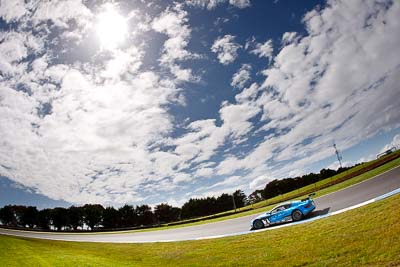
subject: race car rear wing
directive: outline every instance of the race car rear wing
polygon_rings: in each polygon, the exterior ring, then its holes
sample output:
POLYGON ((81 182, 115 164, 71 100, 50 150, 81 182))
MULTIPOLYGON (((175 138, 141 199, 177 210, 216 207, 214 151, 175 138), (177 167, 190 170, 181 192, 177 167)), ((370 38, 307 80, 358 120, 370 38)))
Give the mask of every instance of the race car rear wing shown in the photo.
POLYGON ((301 201, 306 201, 310 199, 311 199, 311 197, 315 196, 315 193, 310 193, 312 194, 309 194, 307 198, 301 199, 301 201))

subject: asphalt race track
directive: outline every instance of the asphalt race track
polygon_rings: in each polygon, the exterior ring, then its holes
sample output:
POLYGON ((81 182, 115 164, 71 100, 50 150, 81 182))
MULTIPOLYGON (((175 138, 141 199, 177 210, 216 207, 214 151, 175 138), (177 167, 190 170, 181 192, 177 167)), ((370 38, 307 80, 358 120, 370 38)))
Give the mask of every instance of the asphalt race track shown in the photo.
MULTIPOLYGON (((177 241, 207 238, 218 236, 231 235, 237 233, 249 232, 250 224, 251 219, 258 215, 251 215, 234 219, 195 226, 182 227, 174 229, 132 233, 110 233, 82 234, 78 233, 70 234, 23 231, 15 231, 0 228, 0 234, 46 239, 72 241, 99 242, 115 242, 128 243, 177 241)), ((313 216, 317 216, 347 208, 377 197, 400 188, 400 166, 394 169, 363 182, 333 193, 314 199, 317 207, 313 216)))

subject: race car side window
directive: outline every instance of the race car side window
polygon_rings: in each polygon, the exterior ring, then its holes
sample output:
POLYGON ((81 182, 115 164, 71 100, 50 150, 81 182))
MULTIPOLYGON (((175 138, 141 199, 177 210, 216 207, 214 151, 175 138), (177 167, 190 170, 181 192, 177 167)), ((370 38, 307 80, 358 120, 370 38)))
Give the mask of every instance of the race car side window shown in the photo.
POLYGON ((274 208, 272 211, 271 209, 271 213, 276 213, 277 212, 279 207, 274 208))
POLYGON ((282 206, 279 206, 275 208, 271 211, 271 213, 275 213, 281 211, 285 209, 285 205, 280 205, 282 206))

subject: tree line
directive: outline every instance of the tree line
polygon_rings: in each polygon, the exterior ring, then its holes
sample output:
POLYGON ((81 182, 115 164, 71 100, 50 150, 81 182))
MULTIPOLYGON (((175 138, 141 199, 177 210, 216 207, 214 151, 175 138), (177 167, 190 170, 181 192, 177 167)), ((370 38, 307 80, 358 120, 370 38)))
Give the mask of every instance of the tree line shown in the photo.
POLYGON ((83 206, 72 206, 68 208, 59 207, 39 210, 35 207, 31 206, 13 205, 7 205, 0 209, 0 222, 4 225, 14 227, 25 227, 42 229, 47 230, 78 230, 87 229, 93 230, 100 229, 110 229, 138 227, 155 225, 204 216, 206 216, 238 208, 283 194, 336 175, 350 168, 340 168, 336 171, 331 169, 323 169, 318 173, 311 173, 301 176, 293 178, 276 179, 271 181, 265 185, 264 189, 254 191, 247 197, 243 190, 238 190, 231 194, 224 193, 217 197, 193 198, 189 199, 181 208, 172 206, 166 203, 162 203, 156 206, 152 209, 149 205, 141 205, 137 206, 129 205, 125 205, 117 209, 113 207, 104 207, 99 204, 87 204, 83 206))
MULTIPOLYGON (((12 205, 6 205, 0 209, 0 221, 4 226, 33 228, 47 230, 81 230, 86 229, 90 230, 127 228, 149 226, 178 221, 183 219, 212 214, 233 209, 233 200, 232 195, 224 194, 218 197, 192 199, 184 204, 182 208, 174 207, 166 203, 157 204, 153 209, 148 205, 132 206, 134 205, 125 205, 117 209, 113 207, 104 207, 99 204, 87 204, 83 206, 72 206, 68 208, 60 207, 38 210, 35 206, 12 205), (193 203, 198 203, 195 209, 201 211, 196 213, 189 212, 193 203), (207 205, 211 206, 216 205, 205 212, 199 210, 207 210, 207 205)), ((244 200, 246 196, 241 190, 237 190, 234 194, 237 199, 237 207, 244 207, 244 200)))
POLYGON ((168 205, 162 204, 158 205, 153 212, 150 206, 146 205, 136 206, 126 205, 118 209, 111 207, 104 208, 101 204, 87 204, 83 206, 72 206, 68 208, 60 207, 39 210, 35 207, 31 206, 13 205, 7 205, 0 209, 0 220, 4 226, 36 228, 46 230, 83 230, 85 225, 87 229, 93 230, 101 228, 113 229, 139 226, 144 225, 149 225, 154 223, 156 218, 155 214, 163 214, 165 206, 172 207, 168 205))
POLYGON ((182 219, 186 219, 210 215, 230 210, 234 208, 239 208, 245 206, 247 203, 247 198, 243 191, 237 190, 233 194, 228 194, 224 193, 217 197, 196 198, 192 198, 183 205, 181 211, 181 215, 182 219))
MULTIPOLYGON (((266 184, 265 189, 256 190, 248 196, 248 203, 254 203, 280 195, 303 187, 317 182, 326 179, 343 172, 353 167, 342 167, 337 170, 327 169, 323 169, 318 173, 311 173, 301 176, 293 178, 275 179, 266 184)), ((360 165, 356 164, 355 166, 360 165)))

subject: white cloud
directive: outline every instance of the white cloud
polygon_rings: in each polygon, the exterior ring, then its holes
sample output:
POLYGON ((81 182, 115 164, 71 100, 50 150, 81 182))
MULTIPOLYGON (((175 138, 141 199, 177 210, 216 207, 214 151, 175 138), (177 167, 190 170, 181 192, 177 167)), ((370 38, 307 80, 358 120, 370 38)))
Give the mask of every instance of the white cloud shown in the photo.
POLYGON ((243 64, 239 70, 233 75, 231 83, 231 86, 239 88, 242 88, 248 83, 251 78, 251 72, 250 74, 251 69, 251 65, 247 64, 243 64))
POLYGON ((217 54, 218 59, 221 64, 226 65, 230 64, 230 63, 234 62, 238 55, 238 51, 241 47, 240 45, 235 42, 235 36, 230 35, 226 35, 224 36, 219 38, 215 40, 211 48, 211 51, 217 54))
POLYGON ((272 179, 266 176, 263 175, 256 178, 250 182, 249 186, 251 190, 262 189, 263 189, 268 182, 272 180, 272 179))
POLYGON ((22 71, 20 67, 24 68, 24 64, 18 64, 22 59, 26 58, 28 54, 28 50, 25 43, 24 36, 14 32, 10 32, 12 33, 1 35, 0 38, 1 41, 0 46, 0 72, 7 74, 15 74, 22 71))
POLYGON ((224 123, 221 128, 228 128, 231 134, 236 138, 243 136, 249 132, 253 128, 252 123, 248 121, 261 111, 257 106, 249 104, 233 105, 228 104, 224 104, 220 110, 220 116, 224 123))
POLYGON ((35 95, 29 96, 22 93, 10 94, 13 90, 7 90, 2 86, 2 98, 9 103, 15 103, 15 106, 2 106, 2 114, 9 114, 8 119, 3 121, 0 131, 3 141, 9 145, 1 148, 1 162, 12 168, 1 172, 28 187, 36 188, 38 192, 56 199, 62 199, 76 203, 92 202, 111 203, 122 201, 143 199, 137 191, 138 186, 145 181, 158 180, 161 175, 170 175, 180 182, 183 178, 172 171, 174 156, 149 152, 148 144, 159 140, 159 136, 169 132, 172 126, 169 114, 160 106, 170 101, 175 89, 163 86, 163 81, 153 73, 142 73, 132 77, 130 83, 116 82, 100 87, 94 84, 90 76, 86 75, 79 69, 70 69, 65 73, 57 99, 51 102, 52 112, 41 119, 33 115, 39 103, 35 101, 35 95), (18 154, 11 153, 9 149, 18 149, 18 154), (32 128, 31 122, 36 123, 39 127, 32 128), (21 136, 17 136, 11 132, 16 130, 21 136), (153 159, 161 164, 151 164, 153 159), (135 179, 131 179, 131 174, 135 172, 135 179), (25 112, 21 107, 26 107, 25 112), (33 114, 28 116, 22 114, 33 114))
MULTIPOLYGON (((227 194, 232 194, 237 190, 243 188, 243 185, 238 184, 238 185, 229 186, 221 187, 218 189, 213 190, 212 188, 206 187, 200 188, 198 189, 202 189, 198 191, 203 193, 197 193, 195 194, 191 193, 187 195, 187 198, 196 198, 213 197, 217 197, 224 193, 227 194)), ((233 207, 233 202, 232 204, 232 209, 233 207)))
POLYGON ((197 170, 196 169, 195 176, 200 177, 210 177, 214 172, 213 168, 201 168, 197 170))
POLYGON ((271 63, 273 51, 273 44, 271 39, 269 40, 268 40, 264 43, 257 43, 255 44, 255 48, 250 51, 250 53, 257 55, 257 56, 267 58, 271 63))
POLYGON ((164 11, 161 15, 153 20, 152 26, 155 31, 167 34, 171 38, 166 41, 164 45, 164 51, 167 53, 163 55, 162 62, 168 62, 172 60, 181 59, 181 60, 187 58, 191 54, 186 50, 184 49, 186 46, 191 33, 190 29, 186 23, 188 22, 187 16, 187 12, 180 7, 176 7, 175 9, 169 10, 164 11))
MULTIPOLYGON (((247 133, 252 130, 252 125, 248 120, 261 111, 258 107, 246 104, 240 105, 230 105, 226 103, 220 110, 220 116, 223 123, 220 127, 216 126, 215 120, 200 120, 190 123, 188 129, 191 131, 172 142, 176 145, 174 152, 186 163, 182 165, 182 168, 187 167, 188 163, 194 164, 209 160, 228 139, 232 140, 235 143, 243 142, 247 133)), ((210 168, 207 164, 206 166, 199 166, 198 170, 194 174, 200 177, 210 175, 212 172, 210 168)), ((230 166, 222 167, 217 167, 217 172, 219 175, 233 172, 230 171, 230 166)))
POLYGON ((262 120, 267 122, 261 129, 265 131, 273 130, 273 134, 260 143, 244 157, 228 157, 218 165, 219 173, 227 175, 239 170, 251 170, 247 177, 257 177, 268 171, 272 177, 283 177, 297 168, 303 169, 310 164, 333 154, 331 146, 334 139, 343 150, 355 145, 365 139, 373 136, 383 129, 392 129, 400 126, 398 120, 397 111, 400 107, 400 92, 397 88, 400 58, 392 53, 400 44, 400 36, 391 34, 400 28, 395 16, 400 15, 400 6, 397 2, 383 10, 379 5, 370 5, 363 2, 348 5, 341 2, 332 1, 328 7, 320 11, 312 11, 305 16, 309 35, 290 43, 283 47, 274 60, 275 64, 264 71, 266 78, 261 86, 254 85, 245 89, 236 96, 237 101, 259 105, 263 110, 262 120))
POLYGON ((229 2, 230 4, 235 6, 239 8, 245 8, 251 6, 251 4, 250 0, 229 0, 229 2))
POLYGON ((118 50, 114 51, 110 60, 105 63, 106 67, 105 67, 104 71, 101 72, 101 76, 108 78, 114 78, 114 79, 118 78, 125 73, 130 73, 132 74, 137 72, 142 63, 141 61, 143 56, 140 50, 138 50, 135 46, 124 51, 118 50))
POLYGON ((244 88, 241 93, 240 93, 235 96, 235 100, 239 103, 243 103, 249 101, 253 101, 256 99, 258 90, 259 90, 259 85, 256 83, 252 83, 248 88, 244 88))
POLYGON ((57 26, 61 28, 69 28, 68 23, 72 21, 76 22, 79 26, 83 27, 87 24, 90 24, 90 20, 93 15, 91 11, 79 0, 61 1, 63 0, 57 0, 49 2, 38 2, 38 4, 35 8, 34 14, 32 18, 37 25, 43 21, 50 20, 57 26))
POLYGON ((362 163, 370 161, 376 159, 376 154, 372 154, 365 156, 358 159, 356 163, 362 163))
MULTIPOLYGON (((249 188, 256 188, 264 176, 277 178, 286 176, 296 170, 305 170, 309 164, 332 155, 331 145, 333 140, 340 144, 341 149, 349 148, 364 139, 373 136, 382 129, 389 129, 399 126, 396 115, 399 105, 399 93, 396 86, 400 59, 387 51, 393 51, 400 43, 399 37, 391 34, 400 28, 395 18, 399 13, 399 5, 395 4, 387 10, 362 4, 355 5, 350 13, 348 7, 339 2, 333 2, 325 10, 311 12, 305 16, 309 35, 301 38, 293 34, 284 34, 284 46, 275 58, 273 65, 263 72, 267 78, 261 85, 255 84, 243 89, 236 97, 237 104, 224 103, 220 110, 220 117, 223 123, 218 128, 212 120, 201 121, 197 128, 192 125, 196 130, 185 137, 196 136, 195 146, 199 148, 189 151, 200 151, 197 155, 192 154, 193 162, 209 159, 229 139, 239 140, 248 138, 255 125, 249 121, 262 111, 261 121, 265 121, 262 131, 273 130, 273 134, 266 137, 247 153, 240 156, 227 154, 225 160, 220 161, 216 168, 218 175, 230 175, 242 169, 249 173, 240 179, 250 181, 249 188), (347 14, 347 22, 334 14, 347 14), (361 5, 363 16, 354 17, 352 14, 358 13, 361 5), (369 27, 359 22, 367 20, 369 27), (348 134, 353 132, 361 133, 357 135, 348 134), (354 26, 349 28, 348 22, 354 26), (315 23, 321 20, 325 23, 315 23), (359 49, 360 44, 364 49, 359 49)), ((224 41, 217 45, 221 63, 226 64, 233 61, 236 56, 224 57, 224 41)), ((228 43, 233 40, 233 36, 228 38, 228 43)))
MULTIPOLYGON (((20 32, 1 32, 0 71, 9 75, 0 80, 0 134, 2 141, 0 161, 0 173, 23 185, 51 198, 64 200, 74 203, 96 202, 113 204, 143 201, 147 195, 162 189, 166 191, 177 188, 178 184, 190 181, 192 176, 172 169, 181 162, 174 154, 155 151, 151 146, 161 142, 173 127, 172 119, 165 105, 173 103, 181 103, 179 92, 174 82, 151 71, 139 70, 142 65, 143 47, 134 45, 105 53, 98 53, 93 61, 83 63, 78 61, 71 64, 58 64, 51 61, 58 52, 49 48, 44 49, 44 40, 50 37, 43 34, 34 37, 30 32, 21 27, 20 32), (30 56, 36 58, 30 63, 25 60, 30 56), (45 49, 48 54, 38 57, 45 49)), ((89 20, 90 14, 80 8, 78 2, 53 2, 47 6, 42 2, 32 20, 38 23, 45 20, 51 20, 58 27, 63 28, 60 34, 73 31, 82 32, 83 28, 70 29, 70 22, 78 22, 86 14, 89 20), (59 12, 63 9, 67 10, 62 17, 59 12)))
MULTIPOLYGON (((327 166, 326 168, 329 169, 338 170, 340 167, 340 163, 338 161, 334 161, 334 162, 327 166)), ((350 161, 346 161, 342 162, 342 167, 347 167, 354 166, 355 164, 354 162, 350 161)))
POLYGON ((295 32, 287 32, 283 34, 282 39, 282 44, 284 45, 288 45, 293 42, 294 42, 299 39, 299 37, 297 33, 295 32))
POLYGON ((0 17, 2 17, 6 22, 10 22, 19 19, 29 12, 26 6, 25 5, 24 0, 16 0, 12 1, 1 1, 0 6, 0 17))
POLYGON ((251 6, 251 4, 250 0, 186 0, 186 3, 193 6, 204 8, 206 8, 210 10, 216 8, 217 6, 228 2, 229 4, 234 6, 238 8, 245 8, 251 6))
MULTIPOLYGON (((17 32, 0 32, 0 69, 1 75, 0 84, 0 133, 2 145, 0 149, 0 173, 36 192, 55 199, 61 199, 74 203, 96 202, 114 204, 143 201, 156 192, 171 192, 190 182, 194 177, 181 169, 188 167, 186 162, 189 152, 184 144, 176 150, 179 155, 171 151, 160 151, 174 127, 174 121, 168 109, 168 105, 185 103, 176 81, 161 73, 142 69, 145 46, 137 42, 109 51, 94 52, 91 59, 62 64, 64 54, 76 56, 74 43, 66 50, 58 50, 59 36, 77 35, 81 38, 89 38, 85 34, 94 17, 90 10, 79 1, 54 1, 50 3, 39 1, 34 15, 23 14, 17 10, 17 6, 11 7, 15 12, 7 11, 8 21, 25 18, 17 32), (31 23, 41 33, 34 36, 27 25, 31 23), (51 38, 50 34, 55 25, 59 34, 51 38)), ((178 6, 167 10, 153 20, 154 30, 168 35, 160 61, 180 80, 192 80, 191 69, 180 68, 179 62, 195 56, 185 49, 190 36, 185 12, 178 6)), ((209 172, 206 166, 199 174, 205 175, 209 172)), ((212 154, 212 148, 208 147, 206 153, 212 154)))
POLYGON ((214 184, 210 187, 208 188, 213 188, 217 187, 228 186, 232 187, 234 185, 241 184, 239 183, 243 182, 243 177, 239 176, 233 176, 229 177, 220 182, 214 184))
POLYGON ((165 42, 163 48, 163 53, 160 59, 161 64, 167 67, 176 78, 181 81, 196 81, 198 78, 193 75, 191 69, 182 69, 176 62, 197 57, 199 56, 186 50, 191 34, 191 30, 188 24, 187 12, 183 9, 181 5, 177 5, 172 8, 165 10, 161 15, 153 20, 152 27, 155 31, 166 34, 169 38, 165 42))
POLYGON ((213 156, 215 152, 224 142, 229 133, 228 129, 215 126, 215 120, 210 119, 208 120, 200 120, 192 122, 188 127, 190 131, 186 134, 180 137, 173 141, 174 145, 176 145, 175 152, 180 156, 183 161, 188 163, 189 160, 192 160, 192 163, 198 163, 209 160, 213 156), (184 149, 188 147, 189 145, 190 149, 184 149))
POLYGON ((384 152, 388 150, 393 148, 398 149, 400 149, 400 134, 398 134, 394 136, 391 142, 385 145, 379 152, 379 154, 384 152))

